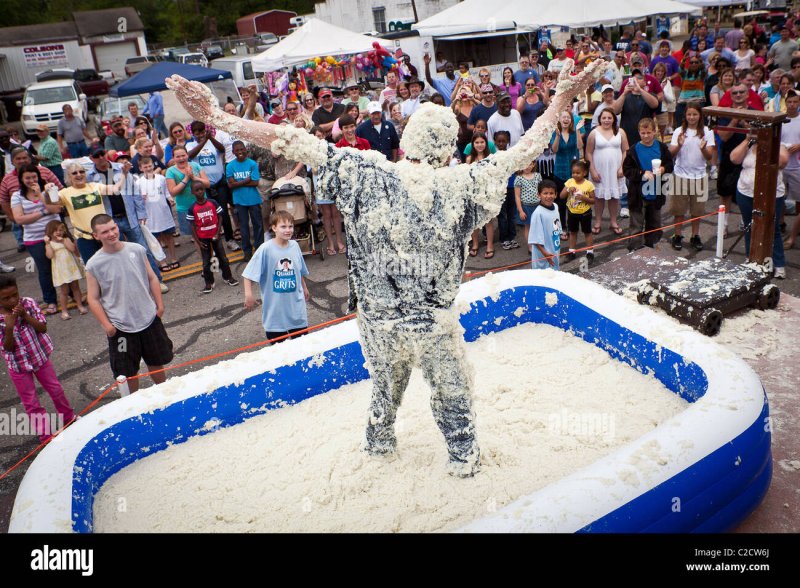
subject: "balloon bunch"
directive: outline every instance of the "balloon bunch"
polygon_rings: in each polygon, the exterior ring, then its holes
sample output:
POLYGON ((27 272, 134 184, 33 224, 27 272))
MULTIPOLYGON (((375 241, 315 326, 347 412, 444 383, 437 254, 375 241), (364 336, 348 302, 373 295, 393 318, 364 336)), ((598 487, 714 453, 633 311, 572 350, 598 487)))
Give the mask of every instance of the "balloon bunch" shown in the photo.
POLYGON ((346 65, 347 61, 342 59, 338 59, 332 56, 316 57, 305 64, 301 69, 306 76, 312 78, 316 81, 330 81, 334 74, 333 69, 337 67, 342 67, 346 65))

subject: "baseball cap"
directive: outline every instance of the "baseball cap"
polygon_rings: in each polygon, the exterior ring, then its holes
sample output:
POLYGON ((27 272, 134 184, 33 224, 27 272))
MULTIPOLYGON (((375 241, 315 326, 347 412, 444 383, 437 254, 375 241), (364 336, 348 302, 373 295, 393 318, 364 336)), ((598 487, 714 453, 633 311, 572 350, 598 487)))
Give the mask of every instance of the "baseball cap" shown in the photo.
POLYGON ((45 131, 49 132, 49 127, 45 124, 40 124, 36 126, 37 131, 45 131))
POLYGON ((370 114, 378 112, 382 112, 382 109, 380 103, 373 101, 374 102, 369 102, 367 109, 368 113, 370 114))
POLYGON ((109 159, 114 162, 115 162, 122 158, 126 158, 126 159, 130 160, 131 158, 129 153, 124 151, 117 151, 109 154, 108 160, 109 159))
POLYGON ((556 52, 563 52, 564 50, 564 48, 562 47, 558 47, 554 50, 556 50, 556 52))
POLYGON ((333 95, 331 90, 327 88, 324 88, 319 91, 318 95, 319 99, 325 96, 331 96, 333 95))
POLYGON ((500 92, 497 96, 497 102, 501 102, 505 99, 511 99, 510 95, 507 92, 503 91, 504 92, 500 92))
POLYGON ((494 92, 494 87, 490 84, 484 84, 480 86, 480 91, 483 92, 494 92))
POLYGON ((610 84, 606 84, 602 86, 601 90, 601 94, 608 90, 614 91, 614 89, 612 85, 610 84))
POLYGON ((98 157, 106 155, 106 150, 103 148, 100 148, 96 149, 91 153, 91 157, 98 157))

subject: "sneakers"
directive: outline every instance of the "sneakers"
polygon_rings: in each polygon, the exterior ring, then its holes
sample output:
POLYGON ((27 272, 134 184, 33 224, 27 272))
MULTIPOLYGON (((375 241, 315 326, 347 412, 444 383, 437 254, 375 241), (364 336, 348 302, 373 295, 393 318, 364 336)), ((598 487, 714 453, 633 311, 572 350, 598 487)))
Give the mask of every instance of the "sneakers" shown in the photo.
POLYGON ((26 251, 26 246, 23 244, 19 244, 16 249, 18 253, 21 253, 26 251))
POLYGON ((594 251, 587 251, 586 256, 587 259, 590 263, 594 261, 595 257, 595 254, 592 252, 594 251))
POLYGON ((169 287, 165 284, 166 283, 160 282, 160 290, 162 294, 169 292, 169 287))
POLYGON ((201 293, 206 294, 213 292, 214 284, 206 283, 204 287, 201 291, 201 293))
POLYGON ((1 261, 0 262, 0 273, 10 273, 15 271, 15 267, 6 264, 1 261))
POLYGON ((232 277, 229 279, 223 280, 230 286, 237 286, 239 285, 239 281, 232 277))
POLYGON ((519 243, 515 240, 512 240, 508 243, 510 243, 510 248, 518 248, 520 247, 519 243))
POLYGON ((711 166, 710 171, 710 179, 714 180, 718 179, 718 170, 717 166, 711 166))
POLYGON ((501 245, 502 249, 504 250, 508 250, 512 249, 512 246, 510 241, 503 241, 501 245))
POLYGON ((241 249, 240 245, 235 241, 231 240, 230 240, 226 242, 226 244, 227 248, 231 251, 237 251, 241 249))
POLYGON ((677 251, 681 250, 682 249, 682 245, 683 237, 680 235, 675 234, 671 239, 671 244, 673 249, 677 251))
POLYGON ((569 251, 569 252, 564 258, 566 262, 570 262, 575 260, 577 256, 575 252, 573 251, 569 251))
POLYGON ((703 244, 701 239, 699 235, 693 235, 690 240, 690 244, 695 250, 700 251, 703 249, 703 244))
POLYGON ((786 271, 785 267, 775 267, 774 272, 774 278, 779 279, 786 279, 786 271))
POLYGON ((620 218, 629 218, 630 216, 629 209, 627 208, 621 208, 619 215, 620 218))

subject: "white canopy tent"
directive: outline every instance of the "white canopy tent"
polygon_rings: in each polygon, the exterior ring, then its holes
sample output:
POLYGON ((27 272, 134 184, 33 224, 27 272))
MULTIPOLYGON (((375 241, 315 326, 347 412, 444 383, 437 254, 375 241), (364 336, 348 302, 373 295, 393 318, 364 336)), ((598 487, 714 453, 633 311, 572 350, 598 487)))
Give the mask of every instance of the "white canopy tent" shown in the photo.
POLYGON ((605 0, 601 2, 594 0, 571 0, 567 2, 557 2, 549 0, 507 0, 494 6, 483 0, 466 0, 412 26, 422 35, 437 37, 458 34, 486 32, 519 29, 536 30, 542 27, 557 26, 580 27, 623 24, 655 15, 688 14, 701 12, 699 7, 671 0, 605 0))
POLYGON ((372 50, 372 44, 377 41, 387 48, 392 48, 391 42, 386 40, 359 34, 333 25, 317 19, 310 19, 304 25, 275 45, 259 54, 252 59, 253 70, 261 72, 275 71, 283 67, 288 67, 304 63, 316 57, 356 54, 372 50))

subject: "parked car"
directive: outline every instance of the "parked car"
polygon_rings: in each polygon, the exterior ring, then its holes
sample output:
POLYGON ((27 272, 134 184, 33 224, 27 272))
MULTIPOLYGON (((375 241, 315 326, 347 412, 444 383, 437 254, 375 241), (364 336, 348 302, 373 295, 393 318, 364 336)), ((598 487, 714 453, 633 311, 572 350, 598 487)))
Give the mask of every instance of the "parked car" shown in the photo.
POLYGON ((256 40, 256 51, 260 52, 268 49, 279 42, 279 38, 275 34, 270 32, 258 34, 256 40))
POLYGON ((163 51, 165 61, 173 61, 177 62, 179 57, 184 54, 191 53, 187 47, 174 47, 172 48, 168 48, 163 51))
POLYGON ((224 57, 224 52, 223 48, 219 45, 214 44, 209 46, 205 47, 204 52, 206 58, 210 61, 214 59, 224 57))
POLYGON ((133 101, 138 105, 140 114, 146 105, 146 100, 140 95, 134 95, 125 97, 109 97, 101 101, 95 118, 95 122, 97 135, 101 140, 107 135, 111 133, 111 120, 120 115, 128 117, 128 104, 133 101))
POLYGON ((126 61, 124 69, 127 77, 131 77, 137 73, 145 69, 157 61, 156 57, 148 55, 146 56, 139 56, 128 58, 126 61))
POLYGON ((17 101, 17 106, 22 108, 21 121, 25 135, 32 138, 36 136, 36 127, 45 122, 52 133, 57 130, 58 121, 63 118, 63 106, 67 104, 71 105, 75 116, 87 121, 88 117, 88 109, 86 96, 81 90, 77 82, 71 79, 58 79, 29 85, 26 89, 22 101, 17 101))
POLYGON ((95 110, 100 101, 100 97, 109 94, 109 84, 103 76, 93 69, 79 69, 59 68, 40 72, 35 75, 37 82, 41 82, 62 79, 72 79, 78 82, 81 93, 85 94, 87 98, 87 104, 90 110, 95 110))
POLYGON ((177 62, 179 63, 197 65, 204 67, 208 67, 208 60, 203 53, 185 53, 177 56, 177 62))

